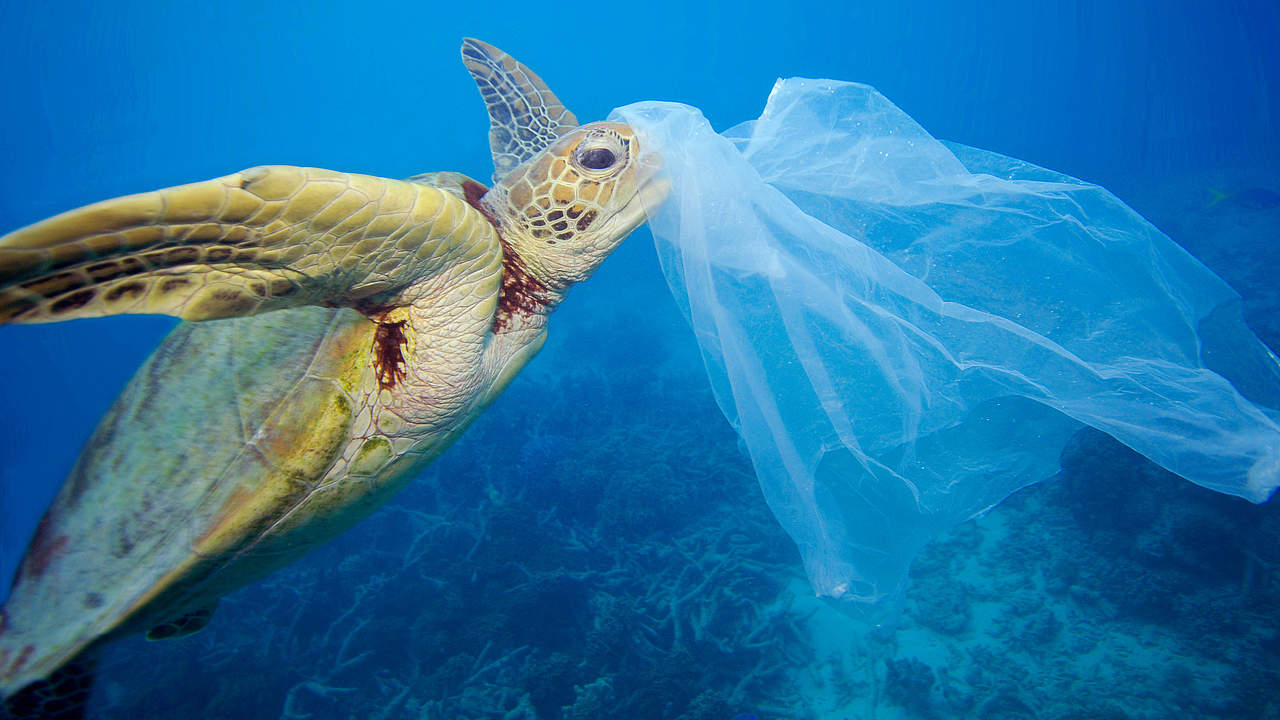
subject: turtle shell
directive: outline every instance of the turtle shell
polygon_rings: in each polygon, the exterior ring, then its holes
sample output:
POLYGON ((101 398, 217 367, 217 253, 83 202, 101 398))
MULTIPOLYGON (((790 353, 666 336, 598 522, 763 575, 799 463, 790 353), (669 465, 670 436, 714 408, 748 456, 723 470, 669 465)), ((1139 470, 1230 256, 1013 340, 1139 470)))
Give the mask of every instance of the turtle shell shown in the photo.
POLYGON ((0 620, 0 695, 10 692, 53 671, 100 639, 140 631, 211 605, 221 595, 279 567, 364 516, 379 501, 376 483, 359 483, 368 501, 346 495, 339 502, 310 503, 347 447, 355 412, 352 390, 369 370, 368 356, 377 325, 353 310, 306 307, 250 317, 179 325, 138 372, 104 418, 35 534, 0 620))

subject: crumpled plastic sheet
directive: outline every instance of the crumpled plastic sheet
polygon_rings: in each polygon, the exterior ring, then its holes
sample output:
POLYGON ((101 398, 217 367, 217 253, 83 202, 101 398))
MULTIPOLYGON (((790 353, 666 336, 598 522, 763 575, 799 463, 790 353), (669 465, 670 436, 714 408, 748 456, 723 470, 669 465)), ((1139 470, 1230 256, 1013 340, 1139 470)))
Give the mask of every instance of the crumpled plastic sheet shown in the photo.
POLYGON ((925 542, 954 524, 988 510, 1017 489, 1055 474, 1064 443, 1085 424, 1098 428, 1171 471, 1208 488, 1263 503, 1280 483, 1280 364, 1243 323, 1238 294, 1184 250, 1103 188, 994 153, 938 141, 873 88, 832 80, 780 79, 761 117, 717 135, 695 107, 647 101, 620 108, 611 116, 636 128, 644 148, 657 148, 672 189, 669 199, 648 216, 664 273, 697 338, 717 401, 750 455, 767 502, 798 548, 817 594, 862 603, 900 595, 911 559, 925 542))

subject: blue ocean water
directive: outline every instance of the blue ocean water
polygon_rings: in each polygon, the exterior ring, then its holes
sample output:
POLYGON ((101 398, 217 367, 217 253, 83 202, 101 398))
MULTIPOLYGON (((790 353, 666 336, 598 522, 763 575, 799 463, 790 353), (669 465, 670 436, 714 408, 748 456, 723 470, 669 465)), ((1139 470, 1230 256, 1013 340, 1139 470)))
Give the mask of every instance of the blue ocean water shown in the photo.
MULTIPOLYGON (((1081 434, 1064 455, 1064 476, 1028 490, 925 550, 897 621, 872 632, 806 596, 796 551, 770 516, 733 434, 711 400, 695 346, 660 276, 649 237, 642 229, 555 313, 549 346, 457 445, 381 513, 292 567, 225 599, 206 631, 169 643, 124 642, 107 654, 90 717, 523 717, 554 718, 912 717, 1043 718, 1276 717, 1272 688, 1280 668, 1280 522, 1274 509, 1212 494, 1167 475, 1101 435, 1081 434)), ((634 100, 665 99, 697 105, 719 129, 757 115, 776 76, 852 79, 874 85, 936 136, 1022 158, 1109 187, 1240 290, 1254 331, 1278 348, 1275 237, 1280 224, 1279 8, 1264 2, 727 4, 627 4, 551 8, 526 4, 268 4, 236 2, 200 7, 161 3, 10 5, 0 26, 0 95, 8 99, 0 140, 0 230, 6 231, 91 201, 215 176, 263 163, 307 165, 393 177, 454 169, 484 180, 490 173, 484 109, 456 54, 462 36, 478 36, 532 66, 585 121, 634 100)), ((12 574, 27 539, 104 409, 174 321, 131 317, 0 329, 0 576, 12 574)))

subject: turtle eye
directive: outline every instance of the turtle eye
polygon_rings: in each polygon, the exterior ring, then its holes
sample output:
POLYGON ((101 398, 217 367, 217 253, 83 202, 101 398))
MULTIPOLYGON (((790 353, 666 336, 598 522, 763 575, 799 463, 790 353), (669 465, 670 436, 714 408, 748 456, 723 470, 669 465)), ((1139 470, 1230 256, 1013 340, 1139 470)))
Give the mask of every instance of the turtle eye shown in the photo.
POLYGON ((626 168, 629 162, 628 142, 610 127, 597 127, 586 133, 572 151, 571 163, 581 174, 587 178, 599 181, 612 176, 626 168))
POLYGON ((606 148, 597 147, 589 149, 579 155, 578 162, 585 168, 596 170, 603 170, 612 166, 616 161, 616 156, 612 151, 606 148))

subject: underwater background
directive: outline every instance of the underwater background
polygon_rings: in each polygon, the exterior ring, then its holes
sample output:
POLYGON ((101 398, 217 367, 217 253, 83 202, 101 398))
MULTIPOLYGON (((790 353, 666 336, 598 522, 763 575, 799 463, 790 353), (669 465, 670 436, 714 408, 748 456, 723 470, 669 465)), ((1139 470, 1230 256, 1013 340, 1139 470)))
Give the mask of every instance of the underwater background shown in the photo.
MULTIPOLYGON (((382 511, 296 564, 223 600, 208 629, 179 641, 123 641, 107 652, 90 718, 761 718, 1108 718, 1280 718, 1280 511, 1206 491, 1170 475, 1098 432, 1081 432, 1063 454, 1063 471, 932 544, 915 563, 904 602, 878 628, 813 599, 794 547, 770 515, 734 435, 713 402, 695 343, 663 281, 647 231, 640 230, 554 313, 549 344, 464 438, 382 511)), ((596 3, 229 3, 4 3, 0 31, 0 233, 89 202, 278 162, 395 177, 453 169, 485 181, 491 173, 484 108, 457 55, 462 36, 484 38, 531 66, 584 122, 635 100, 668 99, 698 106, 719 130, 758 115, 776 76, 830 77, 872 84, 935 136, 1013 156, 1108 187, 1236 287, 1253 330, 1272 348, 1280 347, 1280 83, 1280 6, 1273 2, 1164 2, 596 3)), ((174 322, 170 318, 120 317, 0 330, 0 575, 11 576, 27 539, 103 411, 174 322)))

